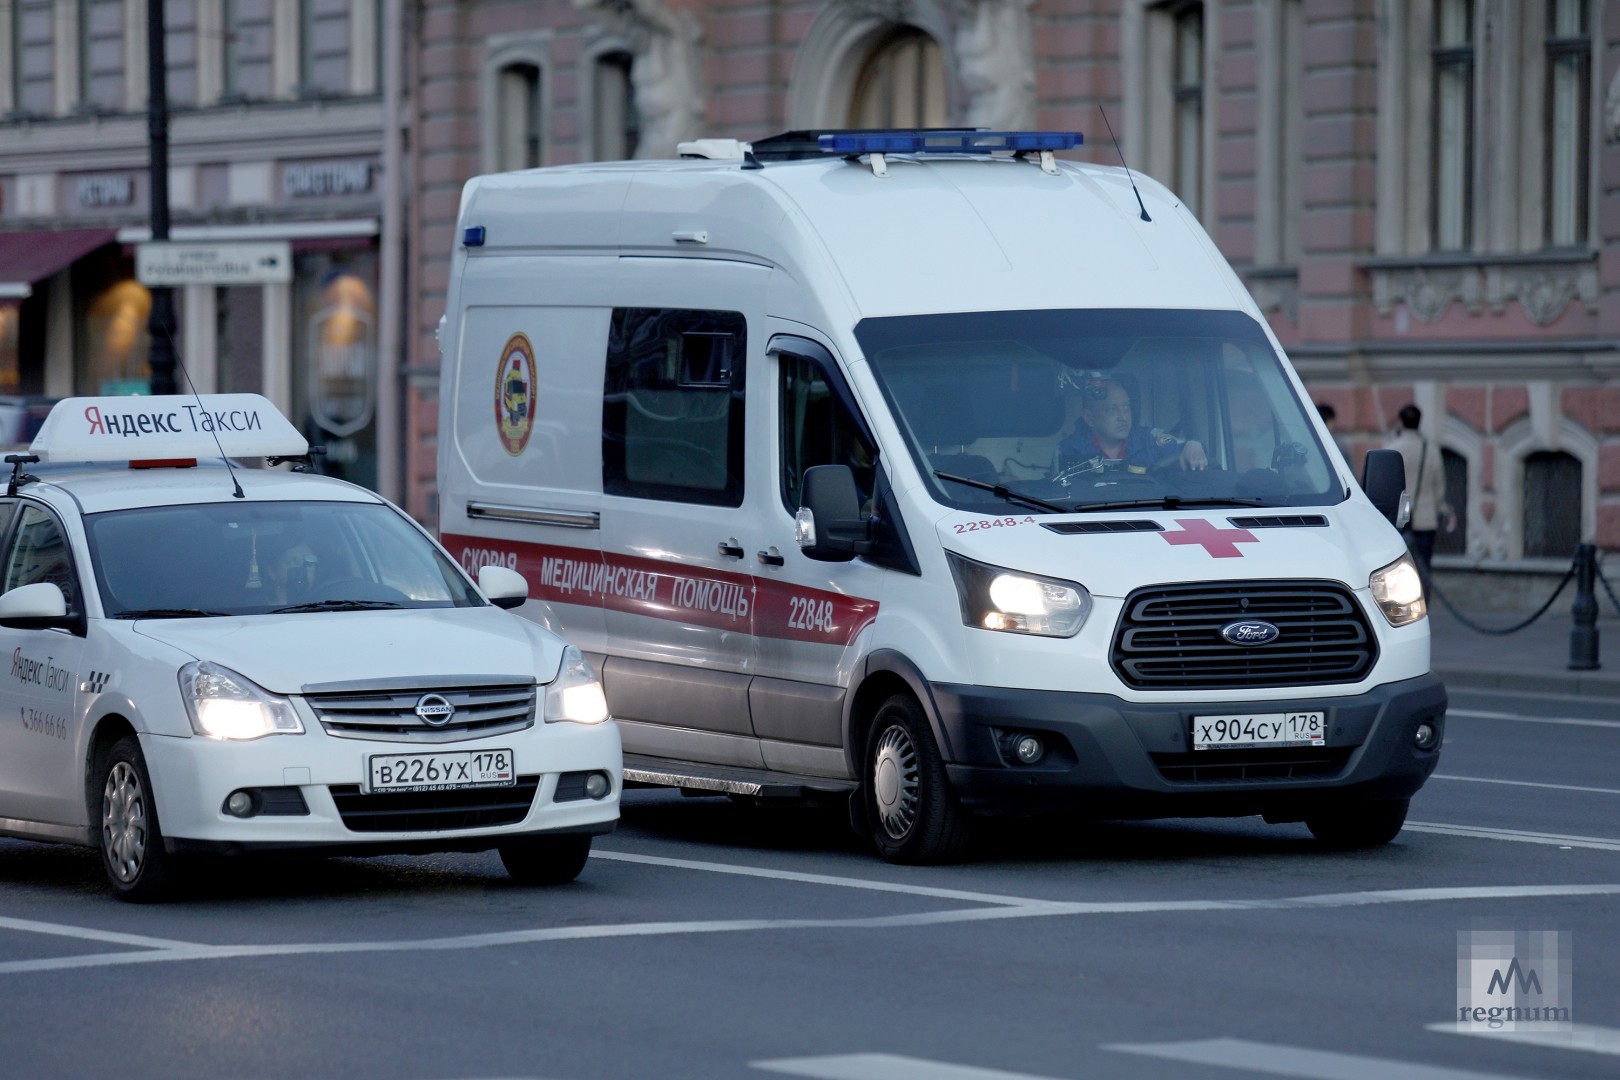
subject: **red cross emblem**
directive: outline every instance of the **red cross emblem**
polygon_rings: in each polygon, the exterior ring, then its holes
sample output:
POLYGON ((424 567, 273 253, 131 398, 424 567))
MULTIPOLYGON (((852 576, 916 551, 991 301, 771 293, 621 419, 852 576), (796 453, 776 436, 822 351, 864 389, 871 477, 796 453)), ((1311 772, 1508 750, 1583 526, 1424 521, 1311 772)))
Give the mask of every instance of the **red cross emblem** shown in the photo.
POLYGON ((1167 542, 1173 545, 1184 545, 1195 544, 1204 547, 1211 557, 1220 558, 1243 557, 1243 553, 1238 549, 1237 544, 1258 542, 1256 537, 1246 529, 1220 529, 1204 519, 1177 519, 1176 523, 1185 531, 1177 533, 1163 532, 1159 534, 1167 542))

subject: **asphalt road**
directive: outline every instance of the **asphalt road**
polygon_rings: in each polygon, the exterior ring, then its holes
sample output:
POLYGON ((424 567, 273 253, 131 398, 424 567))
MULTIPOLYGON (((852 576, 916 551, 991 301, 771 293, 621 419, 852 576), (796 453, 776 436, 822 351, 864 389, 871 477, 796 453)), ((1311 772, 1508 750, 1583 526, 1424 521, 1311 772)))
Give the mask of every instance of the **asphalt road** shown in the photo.
POLYGON ((1616 1077, 1620 1063, 1620 702, 1456 690, 1441 770, 1415 801, 1408 829, 1389 847, 1355 854, 1322 852, 1301 825, 1267 826, 1257 820, 1000 826, 981 835, 974 862, 947 868, 890 867, 862 850, 836 816, 808 809, 750 808, 656 791, 630 792, 620 831, 603 839, 579 883, 549 891, 511 886, 493 854, 412 859, 213 863, 194 897, 158 908, 126 907, 105 895, 96 857, 85 851, 0 840, 0 1077, 418 1078, 817 1077, 847 1080, 988 1080, 1269 1075, 1322 1078, 1616 1077), (1485 927, 1569 933, 1575 1032, 1550 1045, 1456 1032, 1458 932, 1485 927))

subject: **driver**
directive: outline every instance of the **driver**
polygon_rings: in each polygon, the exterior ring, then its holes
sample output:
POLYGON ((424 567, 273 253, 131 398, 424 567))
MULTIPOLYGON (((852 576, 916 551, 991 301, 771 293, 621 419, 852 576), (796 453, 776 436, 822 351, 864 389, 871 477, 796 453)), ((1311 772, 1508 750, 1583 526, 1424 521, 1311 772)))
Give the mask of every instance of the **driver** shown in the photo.
POLYGON ((300 603, 308 599, 315 583, 318 559, 307 542, 297 540, 269 561, 267 575, 271 600, 277 604, 300 603))
POLYGON ((1058 458, 1060 475, 1121 470, 1139 474, 1174 461, 1184 470, 1204 470, 1209 466, 1205 450, 1197 440, 1180 440, 1170 433, 1133 423, 1132 406, 1128 392, 1118 380, 1098 374, 1088 378, 1082 387, 1081 423, 1059 445, 1058 458))

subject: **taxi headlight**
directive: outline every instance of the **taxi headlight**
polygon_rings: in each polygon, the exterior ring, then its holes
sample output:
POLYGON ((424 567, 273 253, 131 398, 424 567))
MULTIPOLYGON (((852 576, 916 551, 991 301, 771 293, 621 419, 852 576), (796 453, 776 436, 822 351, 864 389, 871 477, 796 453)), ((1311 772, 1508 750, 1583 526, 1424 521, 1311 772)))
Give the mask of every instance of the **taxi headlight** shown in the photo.
POLYGON ((1403 626, 1425 617, 1426 607, 1421 580, 1414 561, 1409 553, 1369 575, 1369 590, 1389 623, 1393 626, 1403 626))
POLYGON ((585 724, 600 724, 608 718, 608 710, 603 690, 587 661, 576 647, 570 646, 564 650, 557 677, 546 687, 543 717, 546 723, 563 721, 585 724))
POLYGON ((275 734, 300 734, 305 730, 289 699, 269 693, 235 671, 208 661, 187 663, 178 673, 181 691, 193 729, 200 736, 226 740, 249 740, 275 734))
POLYGON ((1077 583, 1022 573, 972 561, 954 553, 947 553, 957 586, 964 624, 978 628, 1043 636, 1070 637, 1079 631, 1089 613, 1091 601, 1088 591, 1077 583))

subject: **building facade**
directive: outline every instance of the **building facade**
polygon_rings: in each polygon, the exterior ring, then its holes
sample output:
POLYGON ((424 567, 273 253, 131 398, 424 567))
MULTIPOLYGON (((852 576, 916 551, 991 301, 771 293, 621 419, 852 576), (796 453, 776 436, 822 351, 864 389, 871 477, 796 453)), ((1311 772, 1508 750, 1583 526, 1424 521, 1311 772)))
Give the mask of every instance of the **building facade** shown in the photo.
MULTIPOLYGON (((399 485, 378 448, 400 441, 383 357, 399 354, 400 248, 384 227, 390 216, 384 71, 385 13, 384 0, 168 0, 166 21, 167 93, 171 111, 169 187, 173 240, 286 242, 292 262, 291 283, 227 286, 202 283, 176 289, 177 352, 196 390, 263 392, 328 451, 327 470, 372 486, 399 485), (387 295, 390 259, 396 264, 391 303, 387 295)), ((147 0, 0 0, 0 395, 51 396, 146 392, 150 291, 136 278, 136 247, 149 236, 147 0)))

